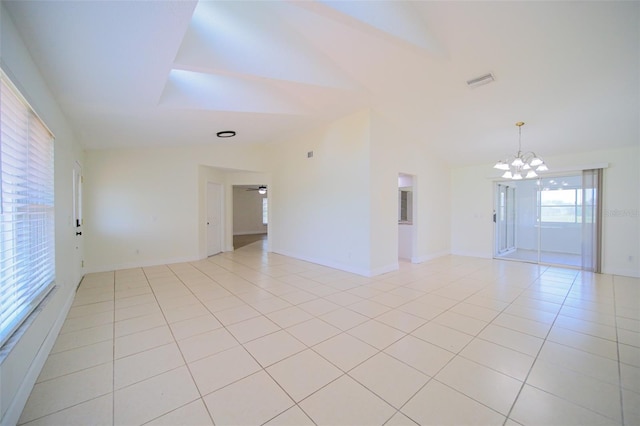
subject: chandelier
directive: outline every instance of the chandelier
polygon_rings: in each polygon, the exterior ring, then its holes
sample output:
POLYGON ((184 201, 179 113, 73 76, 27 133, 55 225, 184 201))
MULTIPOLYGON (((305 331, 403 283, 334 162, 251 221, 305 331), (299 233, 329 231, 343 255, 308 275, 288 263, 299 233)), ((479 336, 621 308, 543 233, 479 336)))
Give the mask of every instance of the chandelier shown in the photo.
POLYGON ((498 161, 493 167, 496 169, 505 171, 501 178, 519 180, 525 178, 534 178, 538 176, 536 172, 548 171, 548 168, 542 159, 533 152, 529 152, 523 153, 521 150, 521 132, 524 122, 517 122, 516 125, 518 128, 518 150, 516 154, 504 160, 498 161))

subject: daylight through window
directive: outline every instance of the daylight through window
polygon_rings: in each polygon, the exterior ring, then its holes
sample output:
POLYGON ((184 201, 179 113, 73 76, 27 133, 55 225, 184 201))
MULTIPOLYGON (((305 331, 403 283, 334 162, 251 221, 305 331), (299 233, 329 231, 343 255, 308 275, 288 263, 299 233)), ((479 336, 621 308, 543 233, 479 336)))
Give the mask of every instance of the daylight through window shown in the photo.
POLYGON ((0 347, 4 344, 13 333, 36 307, 52 287, 55 275, 54 234, 54 160, 53 135, 36 115, 5 74, 1 72, 0 125, 0 320, 0 347))

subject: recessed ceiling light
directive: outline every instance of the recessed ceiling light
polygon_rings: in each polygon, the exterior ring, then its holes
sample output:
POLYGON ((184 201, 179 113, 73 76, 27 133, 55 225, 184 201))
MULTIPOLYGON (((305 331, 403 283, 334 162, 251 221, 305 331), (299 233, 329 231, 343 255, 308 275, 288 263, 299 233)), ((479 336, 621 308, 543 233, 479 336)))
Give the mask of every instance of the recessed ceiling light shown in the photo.
POLYGON ((234 137, 236 134, 236 132, 231 130, 226 130, 228 131, 221 131, 216 133, 217 137, 222 138, 227 138, 234 137))

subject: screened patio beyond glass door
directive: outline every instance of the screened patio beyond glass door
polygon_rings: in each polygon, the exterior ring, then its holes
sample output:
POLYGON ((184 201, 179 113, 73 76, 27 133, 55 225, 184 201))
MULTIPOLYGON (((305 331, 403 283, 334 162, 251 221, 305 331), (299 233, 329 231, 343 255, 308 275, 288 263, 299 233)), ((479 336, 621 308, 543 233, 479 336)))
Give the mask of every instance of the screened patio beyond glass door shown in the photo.
POLYGON ((496 183, 495 228, 495 257, 506 259, 583 268, 587 270, 596 270, 598 263, 598 201, 597 179, 599 171, 586 171, 578 174, 540 178, 540 179, 503 182, 496 183))

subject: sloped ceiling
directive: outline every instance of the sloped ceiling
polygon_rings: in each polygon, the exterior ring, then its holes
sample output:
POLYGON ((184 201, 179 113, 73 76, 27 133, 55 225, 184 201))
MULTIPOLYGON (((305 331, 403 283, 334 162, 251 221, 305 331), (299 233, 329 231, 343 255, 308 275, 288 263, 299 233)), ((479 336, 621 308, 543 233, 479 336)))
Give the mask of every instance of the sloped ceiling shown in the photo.
POLYGON ((526 121, 522 143, 546 156, 576 151, 584 151, 639 144, 640 76, 640 2, 480 2, 352 1, 48 1, 3 1, 39 67, 86 149, 228 143, 247 144, 271 143, 310 129, 361 108, 369 108, 404 131, 402 136, 430 146, 433 152, 452 164, 489 162, 514 151, 517 140, 516 121, 526 121), (497 81, 471 90, 465 81, 492 71, 497 81), (216 139, 216 132, 231 129, 238 133, 233 140, 216 139))

